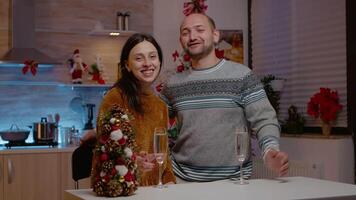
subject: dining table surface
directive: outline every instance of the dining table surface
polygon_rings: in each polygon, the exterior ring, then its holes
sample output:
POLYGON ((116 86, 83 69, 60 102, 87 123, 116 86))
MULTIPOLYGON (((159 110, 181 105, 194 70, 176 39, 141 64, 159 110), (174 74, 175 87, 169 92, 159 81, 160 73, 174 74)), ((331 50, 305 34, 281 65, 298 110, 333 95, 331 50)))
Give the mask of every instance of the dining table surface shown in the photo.
MULTIPOLYGON (((249 184, 245 185, 239 185, 237 180, 223 180, 211 182, 195 183, 169 184, 165 188, 161 189, 152 186, 140 187, 135 192, 133 196, 109 198, 107 199, 142 200, 197 200, 201 199, 208 200, 257 200, 261 199, 266 200, 310 199, 345 200, 356 200, 356 185, 318 179, 305 177, 282 177, 284 178, 266 179, 254 179, 248 180, 249 184)), ((80 189, 78 190, 66 190, 64 193, 64 200, 91 200, 106 199, 106 197, 99 197, 90 189, 80 189)))

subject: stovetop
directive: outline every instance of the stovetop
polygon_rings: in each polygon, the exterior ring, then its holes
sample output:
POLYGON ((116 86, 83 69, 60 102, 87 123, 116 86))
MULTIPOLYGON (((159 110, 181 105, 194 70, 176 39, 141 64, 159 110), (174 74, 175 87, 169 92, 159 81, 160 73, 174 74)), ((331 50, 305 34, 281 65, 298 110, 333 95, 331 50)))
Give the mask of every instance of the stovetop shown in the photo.
POLYGON ((58 142, 50 141, 44 141, 29 143, 24 142, 26 141, 19 141, 15 142, 9 142, 5 144, 5 146, 8 150, 9 149, 12 147, 16 147, 31 146, 44 146, 53 147, 58 146, 58 142))

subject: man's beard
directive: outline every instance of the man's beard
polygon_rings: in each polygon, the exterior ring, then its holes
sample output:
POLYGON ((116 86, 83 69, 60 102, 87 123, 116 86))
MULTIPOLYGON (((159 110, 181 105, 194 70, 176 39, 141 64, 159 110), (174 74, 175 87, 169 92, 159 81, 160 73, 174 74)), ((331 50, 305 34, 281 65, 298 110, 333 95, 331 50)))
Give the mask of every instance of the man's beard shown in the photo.
POLYGON ((189 48, 184 48, 184 51, 194 60, 198 60, 205 57, 211 53, 214 49, 214 45, 212 44, 210 45, 205 47, 204 46, 202 51, 197 53, 193 53, 189 51, 189 48))

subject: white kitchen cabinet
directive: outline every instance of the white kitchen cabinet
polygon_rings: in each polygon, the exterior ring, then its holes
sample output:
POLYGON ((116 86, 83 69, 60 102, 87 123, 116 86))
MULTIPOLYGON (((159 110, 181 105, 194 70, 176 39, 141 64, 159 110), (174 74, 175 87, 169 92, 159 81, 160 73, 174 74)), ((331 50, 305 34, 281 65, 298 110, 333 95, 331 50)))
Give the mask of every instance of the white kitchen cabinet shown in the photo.
POLYGON ((59 166, 59 156, 55 151, 50 153, 46 153, 8 154, 3 154, 3 173, 4 171, 3 180, 3 199, 14 200, 49 200, 47 199, 59 200, 60 181, 59 166))

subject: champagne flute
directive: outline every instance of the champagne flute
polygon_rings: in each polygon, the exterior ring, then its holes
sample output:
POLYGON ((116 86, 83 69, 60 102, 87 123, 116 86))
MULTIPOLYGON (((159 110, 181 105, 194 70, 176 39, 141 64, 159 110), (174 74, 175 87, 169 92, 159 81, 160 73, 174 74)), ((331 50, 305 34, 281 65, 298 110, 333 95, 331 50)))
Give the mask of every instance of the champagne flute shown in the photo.
POLYGON ((167 156, 168 148, 168 136, 165 128, 161 127, 157 127, 154 131, 154 139, 153 144, 154 154, 159 166, 159 182, 157 186, 157 188, 163 189, 162 188, 164 187, 162 183, 163 165, 164 162, 167 156))
POLYGON ((248 152, 249 140, 249 136, 248 132, 247 127, 241 127, 236 129, 236 140, 235 138, 236 146, 236 151, 237 159, 240 165, 240 180, 238 184, 243 185, 248 184, 248 183, 243 177, 243 164, 247 157, 248 152))

